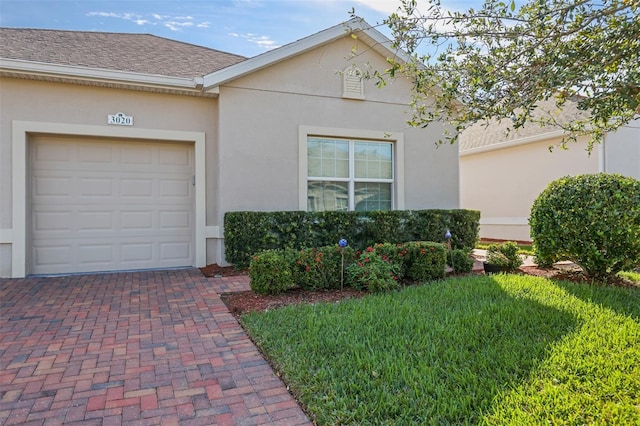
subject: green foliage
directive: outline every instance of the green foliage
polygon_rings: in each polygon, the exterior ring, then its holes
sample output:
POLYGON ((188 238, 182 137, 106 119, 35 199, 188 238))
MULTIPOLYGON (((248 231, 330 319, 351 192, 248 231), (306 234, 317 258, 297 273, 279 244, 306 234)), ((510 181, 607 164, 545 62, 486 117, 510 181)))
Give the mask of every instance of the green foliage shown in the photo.
POLYGON ((640 264, 640 181, 619 175, 607 174, 593 174, 562 178, 550 183, 534 202, 529 220, 537 261, 545 266, 561 260, 570 260, 582 267, 585 273, 590 277, 597 280, 605 280, 623 270, 631 270, 640 264))
POLYGON ((298 250, 291 266, 294 276, 295 283, 305 290, 332 289, 337 289, 341 288, 342 283, 341 279, 342 275, 343 255, 344 253, 344 268, 353 263, 356 258, 356 253, 354 249, 350 247, 341 248, 336 245, 317 248, 298 250))
POLYGON ((301 305, 242 316, 243 325, 316 424, 387 425, 435 424, 540 425, 640 424, 640 289, 588 286, 521 275, 473 276, 445 280, 426 286, 412 286, 399 291, 336 303, 301 305))
POLYGON ((290 265, 290 260, 283 250, 267 250, 253 256, 251 261, 249 270, 250 284, 251 289, 254 293, 262 295, 271 294, 280 294, 294 286, 293 276, 290 265))
POLYGON ((498 266, 506 271, 514 271, 524 263, 520 255, 518 245, 514 242, 508 241, 503 243, 489 245, 486 258, 487 263, 498 266))
POLYGON ((422 242, 407 242, 403 246, 407 254, 403 257, 405 264, 407 279, 419 282, 428 281, 442 278, 445 276, 446 256, 446 249, 444 245, 440 243, 422 242))
POLYGON ((379 243, 403 243, 409 241, 443 241, 446 230, 450 229, 453 235, 452 244, 454 248, 472 248, 478 240, 480 212, 468 210, 417 210, 412 211, 341 212, 305 212, 295 211, 273 212, 229 212, 225 214, 224 224, 225 250, 227 261, 239 267, 248 265, 252 255, 266 249, 275 249, 292 248, 297 250, 312 247, 321 247, 336 244, 339 239, 344 238, 349 241, 349 246, 361 251, 367 247, 379 243))
POLYGON ((372 73, 383 86, 388 78, 401 75, 413 81, 414 92, 412 125, 423 127, 435 122, 444 121, 450 123, 456 131, 445 134, 441 142, 454 142, 460 132, 472 124, 494 119, 509 125, 509 130, 520 128, 526 124, 558 126, 566 131, 563 145, 583 134, 591 137, 589 149, 607 133, 618 128, 633 119, 640 111, 640 18, 640 2, 636 0, 575 1, 571 0, 541 1, 529 0, 515 8, 516 1, 489 0, 477 9, 454 11, 438 0, 429 0, 419 4, 414 0, 402 0, 402 11, 393 14, 383 22, 391 28, 394 46, 410 54, 391 61, 391 67, 383 71, 376 70, 372 73), (562 120, 563 115, 556 112, 564 108, 575 110, 571 120, 562 120), (548 108, 541 107, 545 102, 550 104, 548 108))
POLYGON ((453 250, 448 250, 446 254, 447 258, 447 265, 451 267, 455 272, 460 273, 468 273, 472 271, 474 263, 474 259, 470 257, 470 253, 469 250, 457 249, 451 249, 453 250))
POLYGON ((380 255, 383 259, 388 261, 397 266, 397 275, 400 280, 404 279, 406 272, 406 266, 407 268, 406 260, 407 250, 404 246, 404 244, 381 243, 373 245, 376 254, 380 255))
POLYGON ((366 290, 373 293, 379 293, 399 288, 399 283, 398 274, 400 269, 398 265, 386 260, 371 247, 369 247, 360 255, 358 259, 347 268, 346 273, 346 280, 351 287, 362 290, 366 290))

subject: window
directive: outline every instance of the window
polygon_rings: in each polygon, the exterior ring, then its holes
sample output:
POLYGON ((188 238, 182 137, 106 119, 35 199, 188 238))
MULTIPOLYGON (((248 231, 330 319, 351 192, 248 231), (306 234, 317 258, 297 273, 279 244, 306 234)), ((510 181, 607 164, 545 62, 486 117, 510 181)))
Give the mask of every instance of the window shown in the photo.
POLYGON ((360 211, 379 210, 391 210, 393 206, 394 164, 394 143, 385 141, 364 140, 315 136, 307 136, 306 150, 307 154, 307 211, 321 211, 334 210, 341 211, 356 210, 360 211))

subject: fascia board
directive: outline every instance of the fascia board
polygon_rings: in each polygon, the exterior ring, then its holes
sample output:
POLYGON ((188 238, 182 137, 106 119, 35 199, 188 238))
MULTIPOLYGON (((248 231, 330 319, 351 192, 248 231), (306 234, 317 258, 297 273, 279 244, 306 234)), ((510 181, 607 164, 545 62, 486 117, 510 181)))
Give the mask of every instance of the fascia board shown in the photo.
POLYGON ((62 78, 83 81, 89 81, 125 84, 136 86, 157 87, 187 89, 197 89, 198 83, 202 84, 202 78, 188 78, 164 76, 122 71, 81 67, 77 66, 53 64, 13 59, 0 58, 0 72, 4 73, 21 74, 35 76, 62 78))
POLYGON ((204 76, 204 84, 205 90, 209 90, 228 82, 300 54, 341 38, 354 32, 375 50, 383 55, 398 58, 405 62, 410 58, 404 52, 391 50, 391 41, 378 31, 373 28, 362 19, 356 18, 350 20, 274 50, 267 52, 226 68, 204 76))

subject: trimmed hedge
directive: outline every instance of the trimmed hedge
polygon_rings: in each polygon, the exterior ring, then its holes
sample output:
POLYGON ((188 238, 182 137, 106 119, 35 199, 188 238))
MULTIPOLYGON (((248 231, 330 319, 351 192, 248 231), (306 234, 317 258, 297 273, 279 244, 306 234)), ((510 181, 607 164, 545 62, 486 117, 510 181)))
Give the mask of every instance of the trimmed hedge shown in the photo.
POLYGON ((252 256, 264 250, 289 248, 298 250, 305 248, 334 245, 342 238, 347 239, 350 247, 361 251, 368 247, 378 243, 390 243, 395 244, 413 241, 427 241, 442 242, 447 228, 452 232, 452 248, 465 249, 473 248, 478 239, 480 212, 472 210, 399 210, 393 211, 350 212, 313 212, 291 211, 267 212, 229 212, 225 214, 224 223, 225 252, 227 261, 239 267, 247 266, 252 256))

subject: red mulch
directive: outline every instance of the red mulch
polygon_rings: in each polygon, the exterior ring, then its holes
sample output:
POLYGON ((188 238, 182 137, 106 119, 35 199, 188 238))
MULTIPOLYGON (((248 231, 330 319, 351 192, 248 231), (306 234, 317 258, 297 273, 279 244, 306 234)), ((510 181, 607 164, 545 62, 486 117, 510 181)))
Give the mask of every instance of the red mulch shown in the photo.
MULTIPOLYGON (((336 302, 346 299, 360 298, 369 293, 349 288, 341 290, 330 290, 308 291, 300 289, 292 289, 280 295, 268 295, 262 296, 254 294, 252 291, 234 292, 221 294, 221 298, 232 314, 237 317, 248 312, 269 310, 293 304, 306 303, 310 304, 326 302, 336 302)), ((573 267, 557 267, 549 269, 545 269, 534 266, 520 267, 520 273, 557 280, 562 280, 580 283, 590 283, 579 268, 573 267)), ((243 269, 236 270, 233 266, 223 267, 214 264, 200 269, 208 277, 247 275, 249 270, 243 269)), ((635 284, 623 279, 619 279, 608 284, 617 286, 634 286, 635 284)))
POLYGON ((337 302, 343 300, 363 297, 368 292, 355 290, 351 288, 346 288, 342 290, 328 290, 308 291, 296 288, 279 295, 268 295, 260 296, 250 291, 227 293, 221 294, 221 298, 232 314, 237 317, 244 313, 258 311, 264 311, 291 305, 304 303, 311 304, 329 302, 337 302))
POLYGON ((243 275, 248 275, 248 269, 237 269, 233 266, 220 266, 216 264, 210 264, 205 267, 199 268, 205 277, 212 278, 225 277, 243 275))

